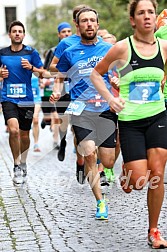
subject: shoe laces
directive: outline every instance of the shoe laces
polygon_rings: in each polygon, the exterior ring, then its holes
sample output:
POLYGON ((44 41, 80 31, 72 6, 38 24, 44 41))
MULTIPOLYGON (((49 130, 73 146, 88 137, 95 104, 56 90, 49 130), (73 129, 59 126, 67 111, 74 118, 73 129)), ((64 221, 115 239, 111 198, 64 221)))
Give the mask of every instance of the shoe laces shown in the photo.
POLYGON ((156 239, 160 239, 161 236, 159 231, 158 230, 154 232, 154 236, 156 239))
POLYGON ((162 239, 161 234, 159 230, 157 229, 156 229, 151 232, 150 230, 150 236, 151 236, 157 240, 162 240, 163 238, 162 239))
POLYGON ((98 207, 100 213, 106 212, 106 205, 104 200, 101 200, 99 204, 98 202, 97 208, 98 207))

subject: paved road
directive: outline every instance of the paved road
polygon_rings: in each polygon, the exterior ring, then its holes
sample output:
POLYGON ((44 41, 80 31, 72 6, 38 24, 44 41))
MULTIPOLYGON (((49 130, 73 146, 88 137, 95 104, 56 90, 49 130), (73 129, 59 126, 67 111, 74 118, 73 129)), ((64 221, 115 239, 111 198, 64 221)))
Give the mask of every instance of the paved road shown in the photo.
MULTIPOLYGON (((128 251, 139 252, 145 252, 156 251, 150 249, 146 243, 148 220, 147 221, 146 189, 126 195, 120 188, 118 181, 118 175, 120 171, 121 161, 121 155, 114 168, 117 176, 116 182, 108 188, 107 195, 109 210, 109 218, 108 222, 95 220, 94 218, 96 203, 88 184, 81 185, 77 183, 75 176, 75 155, 73 152, 72 132, 68 132, 68 143, 65 161, 60 163, 57 159, 57 151, 52 149, 52 137, 48 126, 40 132, 40 145, 42 152, 38 155, 34 155, 32 145, 28 156, 28 181, 23 187, 17 188, 12 184, 13 168, 11 155, 8 143, 8 136, 5 132, 2 115, 0 115, 0 193, 0 251, 11 252, 16 251, 39 252, 52 252, 56 251, 61 252, 118 252, 128 251)), ((166 221, 167 219, 167 199, 165 198, 161 214, 160 223, 161 232, 167 237, 166 221)), ((167 191, 166 184, 164 189, 167 191)))

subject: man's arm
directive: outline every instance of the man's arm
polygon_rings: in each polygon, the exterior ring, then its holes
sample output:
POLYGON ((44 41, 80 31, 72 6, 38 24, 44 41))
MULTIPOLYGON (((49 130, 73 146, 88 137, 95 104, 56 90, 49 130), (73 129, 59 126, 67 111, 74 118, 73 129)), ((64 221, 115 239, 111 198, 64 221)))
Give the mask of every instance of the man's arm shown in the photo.
POLYGON ((64 81, 64 77, 57 77, 55 80, 52 94, 51 95, 49 100, 51 103, 55 103, 56 102, 60 99, 62 90, 63 90, 64 81))
POLYGON ((49 68, 50 70, 50 72, 58 72, 58 69, 56 68, 57 64, 59 61, 59 60, 55 55, 52 60, 49 68))
POLYGON ((56 75, 52 76, 50 72, 43 68, 43 66, 42 66, 38 68, 33 65, 26 59, 22 58, 21 63, 23 68, 24 68, 33 72, 36 77, 41 78, 47 78, 56 77, 56 75))

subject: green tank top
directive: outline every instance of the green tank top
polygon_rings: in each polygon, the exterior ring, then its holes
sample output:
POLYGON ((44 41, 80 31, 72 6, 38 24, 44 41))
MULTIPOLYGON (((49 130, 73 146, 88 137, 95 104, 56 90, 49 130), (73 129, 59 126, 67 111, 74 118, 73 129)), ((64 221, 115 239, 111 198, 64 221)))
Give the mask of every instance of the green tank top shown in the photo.
POLYGON ((161 88, 161 82, 164 76, 164 64, 161 53, 160 45, 158 39, 156 43, 157 45, 157 52, 151 57, 144 57, 137 51, 131 35, 127 40, 129 51, 128 61, 122 68, 118 69, 120 80, 120 95, 125 101, 125 107, 118 115, 118 119, 122 121, 129 121, 143 119, 157 114, 165 110, 164 97, 161 88))

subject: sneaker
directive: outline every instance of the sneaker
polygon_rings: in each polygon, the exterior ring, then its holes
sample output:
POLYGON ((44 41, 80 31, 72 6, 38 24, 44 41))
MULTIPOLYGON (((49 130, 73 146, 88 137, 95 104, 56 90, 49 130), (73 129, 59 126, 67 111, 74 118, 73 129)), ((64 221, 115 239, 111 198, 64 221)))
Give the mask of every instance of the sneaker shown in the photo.
POLYGON ((23 182, 24 184, 27 180, 27 164, 25 163, 21 163, 20 166, 21 170, 22 168, 23 176, 23 182))
POLYGON ((157 228, 152 228, 148 234, 148 245, 149 245, 154 249, 156 249, 167 248, 167 241, 162 238, 161 234, 157 228))
POLYGON ((120 184, 122 188, 125 193, 131 193, 132 189, 129 185, 128 187, 126 176, 126 172, 124 168, 124 164, 122 164, 122 171, 119 178, 120 182, 120 184))
POLYGON ((66 144, 66 140, 60 143, 60 147, 58 153, 58 159, 59 161, 63 161, 65 157, 65 152, 66 144))
POLYGON ((113 168, 109 169, 108 168, 104 168, 104 171, 105 175, 107 178, 109 182, 114 182, 115 180, 115 176, 113 168))
POLYGON ((21 167, 17 165, 17 166, 14 167, 13 172, 14 170, 14 175, 13 180, 14 184, 17 184, 18 185, 23 183, 23 172, 21 167))
POLYGON ((76 163, 76 174, 77 180, 80 184, 84 184, 86 176, 85 177, 84 164, 83 165, 79 165, 77 161, 76 163))
POLYGON ((34 147, 34 152, 41 152, 41 150, 39 148, 38 144, 35 144, 34 147))
POLYGON ((106 176, 104 171, 100 172, 100 182, 101 186, 109 186, 110 184, 106 176))
POLYGON ((98 200, 97 203, 97 208, 95 216, 96 219, 101 220, 107 220, 108 218, 108 206, 107 206, 105 201, 103 200, 98 200))

